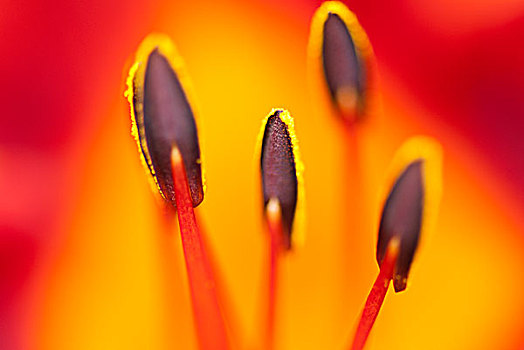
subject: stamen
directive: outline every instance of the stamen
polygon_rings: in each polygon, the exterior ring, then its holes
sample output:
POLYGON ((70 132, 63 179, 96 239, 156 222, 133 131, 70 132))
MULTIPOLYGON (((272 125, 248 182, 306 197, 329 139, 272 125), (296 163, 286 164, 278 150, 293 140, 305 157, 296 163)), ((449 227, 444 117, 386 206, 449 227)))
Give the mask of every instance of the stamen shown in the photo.
POLYGON ((388 289, 390 281, 394 278, 394 285, 397 292, 405 289, 407 277, 420 234, 422 218, 423 203, 422 159, 417 159, 408 165, 398 178, 392 188, 384 206, 380 226, 377 247, 377 258, 380 268, 379 274, 368 297, 353 341, 352 350, 358 350, 363 348, 376 319, 388 289))
POLYGON ((407 141, 397 153, 393 162, 393 169, 394 179, 383 208, 379 231, 377 246, 377 258, 380 268, 379 274, 368 297, 358 325, 351 349, 358 350, 363 348, 378 314, 392 278, 396 293, 406 289, 408 275, 414 255, 418 245, 422 231, 427 234, 427 221, 433 218, 428 214, 427 209, 431 209, 433 216, 440 197, 441 161, 440 146, 434 140, 424 137, 416 137, 407 141))
POLYGON ((176 207, 193 307, 194 317, 198 341, 201 349, 229 349, 229 342, 225 323, 220 307, 220 302, 209 258, 206 254, 204 245, 193 210, 203 199, 203 185, 200 154, 196 124, 187 93, 188 79, 184 74, 182 62, 169 38, 159 34, 152 34, 143 41, 137 52, 136 61, 130 71, 126 95, 130 104, 133 126, 132 131, 138 144, 141 156, 162 196, 167 202, 176 207))
POLYGON ((229 349, 229 343, 223 317, 221 313, 219 300, 209 260, 205 252, 193 209, 193 204, 188 185, 184 163, 178 147, 173 146, 171 153, 171 163, 175 197, 179 222, 181 237, 193 306, 194 315, 200 348, 204 350, 217 349, 229 349))
POLYGON ((353 350, 359 350, 364 348, 367 339, 377 317, 392 279, 398 255, 400 243, 398 238, 394 237, 387 246, 386 254, 380 266, 380 271, 367 299, 355 334, 351 348, 353 350))
POLYGON ((298 148, 293 127, 293 120, 286 110, 277 109, 272 111, 264 121, 261 142, 261 171, 262 187, 264 198, 264 213, 268 231, 268 265, 267 304, 263 302, 266 328, 265 337, 265 348, 270 349, 274 348, 275 328, 275 314, 278 291, 278 274, 282 253, 292 248, 292 231, 299 197, 303 196, 300 184, 300 172, 302 166, 298 158, 298 148))

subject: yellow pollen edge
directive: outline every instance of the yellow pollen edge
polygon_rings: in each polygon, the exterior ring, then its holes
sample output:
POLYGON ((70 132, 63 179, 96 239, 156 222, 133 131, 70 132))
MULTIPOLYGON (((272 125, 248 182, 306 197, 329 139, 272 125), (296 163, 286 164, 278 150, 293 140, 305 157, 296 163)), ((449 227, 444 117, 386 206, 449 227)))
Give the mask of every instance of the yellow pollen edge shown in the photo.
POLYGON ((305 167, 301 159, 300 151, 294 125, 294 120, 290 113, 285 108, 273 108, 267 116, 262 121, 260 130, 257 139, 257 143, 255 155, 255 160, 257 161, 259 169, 260 158, 264 134, 268 119, 278 111, 280 111, 279 116, 286 126, 291 140, 293 154, 295 165, 297 181, 297 202, 294 219, 293 228, 291 235, 291 242, 293 247, 303 247, 305 240, 305 228, 306 224, 305 205, 305 190, 303 174, 305 167))
MULTIPOLYGON (((142 41, 137 50, 135 56, 135 61, 131 67, 126 82, 127 87, 124 94, 130 106, 131 122, 131 133, 137 144, 141 160, 147 172, 151 174, 150 180, 153 189, 158 191, 165 200, 165 197, 160 188, 152 163, 150 154, 145 137, 145 133, 143 107, 143 92, 145 77, 145 72, 149 56, 153 50, 157 49, 168 61, 176 75, 180 83, 195 117, 195 122, 199 131, 198 120, 192 90, 192 85, 186 72, 185 65, 182 58, 171 40, 166 34, 158 33, 151 33, 142 41), (136 98, 137 107, 133 102, 136 98)), ((205 178, 205 171, 202 163, 202 149, 201 155, 198 161, 201 165, 202 173, 202 179, 204 194, 206 189, 205 178)))
MULTIPOLYGON (((414 136, 405 141, 397 151, 393 159, 387 172, 385 184, 381 192, 381 203, 379 215, 379 220, 375 221, 377 226, 375 232, 378 232, 379 221, 383 206, 390 192, 398 178, 411 163, 417 160, 422 160, 422 172, 424 192, 422 223, 418 247, 415 253, 416 256, 422 245, 427 243, 430 237, 432 236, 437 219, 442 192, 442 171, 443 153, 442 148, 439 142, 431 137, 423 136, 414 136)), ((410 273, 412 275, 413 268, 413 264, 410 273)))

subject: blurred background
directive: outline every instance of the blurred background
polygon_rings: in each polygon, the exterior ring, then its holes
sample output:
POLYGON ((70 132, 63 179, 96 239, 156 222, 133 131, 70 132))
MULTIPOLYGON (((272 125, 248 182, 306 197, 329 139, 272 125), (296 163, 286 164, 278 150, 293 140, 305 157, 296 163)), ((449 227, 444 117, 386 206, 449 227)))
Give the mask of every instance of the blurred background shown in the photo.
POLYGON ((354 157, 340 123, 330 111, 318 111, 315 95, 324 87, 308 84, 307 51, 310 20, 320 1, 208 1, 32 1, 0 0, 0 95, 4 101, 0 145, 0 349, 192 349, 196 345, 176 225, 162 215, 163 210, 152 194, 130 133, 128 107, 123 96, 125 78, 138 44, 152 30, 170 34, 186 62, 196 94, 208 191, 199 212, 235 311, 239 348, 257 348, 259 291, 263 281, 264 238, 253 152, 260 122, 272 107, 287 107, 295 118, 306 167, 307 243, 286 261, 280 300, 278 347, 284 349, 336 349, 346 344, 377 270, 374 254, 380 190, 389 161, 406 137, 421 133, 439 138, 445 150, 444 195, 436 231, 421 249, 417 268, 405 294, 389 294, 370 340, 370 349, 522 349, 524 345, 523 300, 524 244, 522 210, 524 206, 524 98, 524 2, 517 0, 452 0, 345 1, 368 34, 376 55, 382 103, 358 135, 358 158, 354 157), (358 198, 340 195, 353 193, 355 171, 363 178, 358 198))

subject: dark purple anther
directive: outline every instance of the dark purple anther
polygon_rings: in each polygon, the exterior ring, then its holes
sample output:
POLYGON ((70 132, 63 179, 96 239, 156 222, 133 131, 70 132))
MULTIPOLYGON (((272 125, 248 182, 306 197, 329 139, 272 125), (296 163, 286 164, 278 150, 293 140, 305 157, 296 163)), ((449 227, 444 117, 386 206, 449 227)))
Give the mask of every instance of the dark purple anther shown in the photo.
POLYGON ((323 42, 322 49, 323 65, 326 82, 333 100, 342 114, 354 120, 362 114, 364 107, 365 71, 352 38, 345 23, 337 14, 329 13, 323 29, 323 42))
POLYGON ((203 201, 203 192, 199 145, 196 126, 193 114, 185 93, 175 72, 166 58, 155 48, 148 57, 143 87, 142 101, 134 100, 135 110, 143 112, 143 128, 138 127, 141 144, 144 148, 144 140, 151 159, 150 171, 155 177, 164 198, 175 206, 175 198, 171 165, 171 151, 173 144, 178 147, 182 156, 187 175, 189 187, 194 208, 203 201), (137 105, 138 102, 142 102, 142 107, 137 105))
POLYGON ((266 124, 263 137, 261 159, 261 172, 264 201, 265 206, 272 197, 278 199, 281 209, 284 232, 287 236, 287 242, 291 242, 291 237, 292 228, 297 202, 297 190, 298 184, 293 146, 288 127, 280 117, 281 110, 277 110, 274 114, 269 117, 266 124))
POLYGON ((385 255, 390 239, 394 237, 398 237, 400 241, 400 247, 395 269, 393 280, 394 288, 396 292, 403 291, 406 287, 408 275, 419 240, 422 224, 424 197, 423 164, 423 160, 419 159, 409 164, 398 178, 395 183, 385 203, 380 224, 377 247, 377 260, 380 266, 385 255))

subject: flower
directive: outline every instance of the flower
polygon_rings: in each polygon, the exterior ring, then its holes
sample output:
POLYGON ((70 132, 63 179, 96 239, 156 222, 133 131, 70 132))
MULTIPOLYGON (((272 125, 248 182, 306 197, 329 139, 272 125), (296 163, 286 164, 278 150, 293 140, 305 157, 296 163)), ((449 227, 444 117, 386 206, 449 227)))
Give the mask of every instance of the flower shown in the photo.
MULTIPOLYGON (((241 324, 248 338, 256 334, 257 292, 261 278, 263 236, 256 197, 256 169, 251 162, 260 120, 274 106, 285 106, 294 114, 307 172, 306 180, 308 223, 307 244, 286 263, 277 339, 281 348, 337 348, 351 330, 376 271, 374 248, 380 203, 378 192, 393 152, 407 136, 417 133, 433 134, 442 142, 446 156, 442 210, 434 236, 425 244, 405 295, 387 299, 369 344, 374 348, 516 348, 522 344, 520 281, 523 263, 522 220, 512 215, 522 210, 519 157, 518 122, 509 112, 522 110, 514 98, 521 90, 522 73, 513 56, 518 47, 505 48, 523 28, 521 19, 450 38, 418 23, 410 0, 385 9, 386 3, 356 2, 353 8, 371 38, 381 72, 382 110, 360 130, 359 143, 362 176, 365 180, 362 200, 352 204, 339 194, 350 191, 347 142, 337 118, 313 111, 308 98, 305 52, 313 4, 295 5, 255 2, 119 3, 62 4, 39 12, 40 4, 6 4, 7 12, 20 15, 2 18, 9 39, 2 43, 6 82, 2 89, 8 101, 6 115, 24 117, 7 119, 0 158, 13 173, 3 173, 2 223, 17 230, 2 230, 3 251, 13 251, 6 243, 8 236, 19 242, 24 234, 37 253, 15 270, 23 283, 6 282, 1 288, 9 290, 2 321, 12 329, 1 337, 27 342, 36 349, 94 349, 192 348, 195 344, 188 299, 176 235, 158 236, 163 224, 128 134, 128 114, 121 97, 121 66, 141 38, 153 29, 167 32, 175 40, 192 76, 202 120, 202 140, 209 188, 200 212, 241 324), (486 34, 492 39, 500 35, 504 40, 490 42, 502 50, 485 50, 481 40, 486 34), (503 175, 514 164, 516 175, 503 175), (40 63, 37 67, 28 58, 35 57, 40 63)), ((13 267, 14 257, 3 264, 13 267)))

